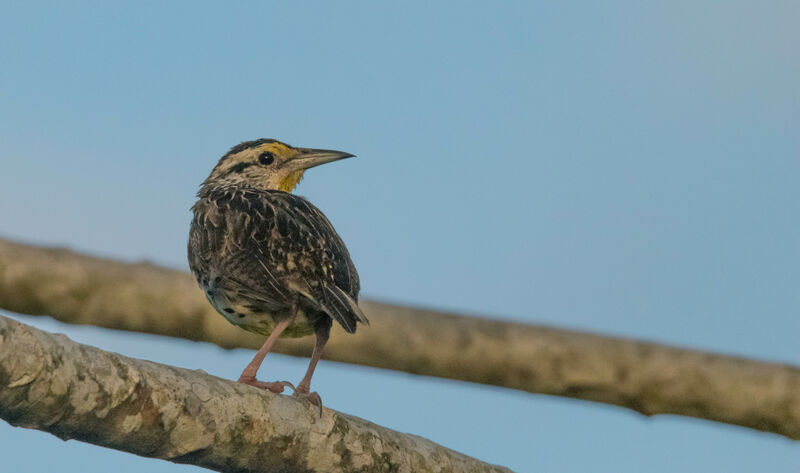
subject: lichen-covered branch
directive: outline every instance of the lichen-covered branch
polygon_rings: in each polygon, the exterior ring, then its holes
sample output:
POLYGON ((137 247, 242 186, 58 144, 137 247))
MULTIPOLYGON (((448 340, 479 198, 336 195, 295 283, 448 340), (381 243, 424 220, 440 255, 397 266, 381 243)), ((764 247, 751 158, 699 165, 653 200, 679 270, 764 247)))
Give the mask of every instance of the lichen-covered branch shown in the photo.
POLYGON ((302 401, 215 377, 201 371, 193 371, 130 358, 73 342, 64 336, 51 334, 0 316, 0 417, 13 425, 47 431, 63 439, 75 439, 136 454, 228 472, 406 472, 476 472, 509 473, 507 469, 487 464, 440 446, 420 437, 399 433, 357 418, 326 409, 320 418, 318 409, 302 401))
MULTIPOLYGON (((468 317, 362 300, 361 306, 373 324, 350 335, 335 331, 326 349, 325 359, 500 386, 536 393, 557 395, 623 406, 645 414, 678 414, 748 427, 800 440, 800 368, 611 337, 503 321, 468 317)), ((65 250, 45 249, 0 240, 0 306, 20 313, 50 315, 62 321, 208 341, 224 347, 259 347, 263 340, 229 324, 212 310, 189 274, 148 264, 129 264, 89 257, 65 250)), ((294 355, 310 354, 309 341, 282 341, 277 351, 294 355)))

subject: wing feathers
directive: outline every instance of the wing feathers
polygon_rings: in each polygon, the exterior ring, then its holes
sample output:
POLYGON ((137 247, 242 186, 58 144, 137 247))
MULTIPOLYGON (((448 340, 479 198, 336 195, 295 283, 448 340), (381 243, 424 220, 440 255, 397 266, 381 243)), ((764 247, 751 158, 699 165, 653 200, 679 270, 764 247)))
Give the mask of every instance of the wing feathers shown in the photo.
POLYGON ((208 190, 194 206, 195 216, 190 244, 190 263, 194 263, 193 270, 202 269, 203 273, 218 272, 228 280, 226 289, 254 307, 270 312, 290 307, 298 295, 312 307, 327 314, 342 325, 347 332, 355 332, 357 323, 369 323, 358 306, 359 278, 346 247, 327 218, 312 204, 301 197, 282 192, 232 189, 224 188, 216 190, 208 190))

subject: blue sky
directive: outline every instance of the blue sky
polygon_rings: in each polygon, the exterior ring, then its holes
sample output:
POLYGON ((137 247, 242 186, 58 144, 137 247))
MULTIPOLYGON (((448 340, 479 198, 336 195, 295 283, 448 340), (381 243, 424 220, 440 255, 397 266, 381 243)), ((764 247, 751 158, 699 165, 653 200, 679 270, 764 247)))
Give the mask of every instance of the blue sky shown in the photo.
MULTIPOLYGON (((0 2, 0 235, 21 240, 67 246, 96 254, 184 268, 189 212, 197 187, 226 149, 246 139, 274 137, 295 145, 346 150, 359 157, 310 171, 297 190, 327 213, 352 252, 367 297, 601 332, 799 364, 800 300, 800 58, 797 2, 497 2, 402 2, 218 2, 48 2, 0 2)), ((679 417, 646 419, 612 407, 323 362, 314 380, 328 406, 404 431, 411 432, 517 471, 755 471, 796 472, 800 464, 800 446, 776 436, 679 417)), ((120 454, 0 424, 0 453, 19 471, 45 471, 57 465, 64 471, 175 471, 192 468, 120 454)), ((226 352, 209 345, 23 319, 111 350, 235 378, 251 356, 247 351, 226 352)), ((265 377, 300 379, 306 360, 273 355, 262 370, 265 377)))

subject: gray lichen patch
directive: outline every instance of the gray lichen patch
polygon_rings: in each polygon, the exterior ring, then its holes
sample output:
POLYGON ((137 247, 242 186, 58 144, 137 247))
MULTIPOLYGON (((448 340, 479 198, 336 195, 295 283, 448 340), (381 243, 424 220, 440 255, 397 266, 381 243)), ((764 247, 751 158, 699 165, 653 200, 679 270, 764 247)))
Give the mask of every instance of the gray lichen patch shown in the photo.
POLYGON ((124 417, 120 425, 121 433, 125 434, 129 434, 139 429, 142 425, 142 418, 141 414, 135 414, 133 415, 128 415, 124 417))
POLYGON ((178 417, 170 432, 169 440, 172 448, 163 453, 170 457, 180 456, 192 451, 208 448, 214 444, 215 439, 214 432, 206 428, 201 421, 188 415, 178 417))

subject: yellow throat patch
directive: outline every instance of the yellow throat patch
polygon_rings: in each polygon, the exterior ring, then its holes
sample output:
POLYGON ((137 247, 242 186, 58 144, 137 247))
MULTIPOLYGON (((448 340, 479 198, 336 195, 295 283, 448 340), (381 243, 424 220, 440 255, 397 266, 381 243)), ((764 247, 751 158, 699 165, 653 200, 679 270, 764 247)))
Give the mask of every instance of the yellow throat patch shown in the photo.
POLYGON ((292 191, 302 179, 304 171, 300 170, 289 174, 281 181, 279 186, 279 190, 288 193, 292 191))

